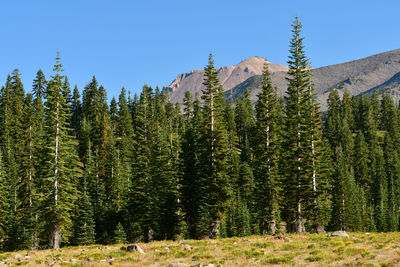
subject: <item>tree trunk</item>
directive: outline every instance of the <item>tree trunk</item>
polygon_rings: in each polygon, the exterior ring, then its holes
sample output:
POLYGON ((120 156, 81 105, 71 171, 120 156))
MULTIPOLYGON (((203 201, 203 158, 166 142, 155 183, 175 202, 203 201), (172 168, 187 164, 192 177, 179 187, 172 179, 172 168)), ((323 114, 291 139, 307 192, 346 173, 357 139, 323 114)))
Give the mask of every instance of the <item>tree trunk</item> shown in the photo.
POLYGON ((58 249, 60 248, 61 240, 61 230, 58 224, 54 224, 52 227, 50 235, 50 248, 54 249, 58 249))
POLYGON ((306 232, 305 227, 305 219, 303 216, 302 211, 301 202, 298 202, 296 216, 294 224, 295 232, 299 234, 304 233, 306 232))
POLYGON ((152 229, 148 227, 147 226, 144 230, 144 242, 147 243, 153 241, 153 237, 154 233, 152 229))
POLYGON ((321 233, 326 233, 326 232, 323 225, 317 224, 315 228, 315 232, 320 234, 321 233))
POLYGON ((277 230, 277 225, 275 219, 274 219, 270 221, 268 226, 269 230, 268 228, 268 234, 271 235, 275 235, 277 230))
POLYGON ((214 221, 213 221, 210 226, 209 238, 212 239, 214 239, 218 237, 218 235, 220 224, 220 220, 218 219, 214 221))

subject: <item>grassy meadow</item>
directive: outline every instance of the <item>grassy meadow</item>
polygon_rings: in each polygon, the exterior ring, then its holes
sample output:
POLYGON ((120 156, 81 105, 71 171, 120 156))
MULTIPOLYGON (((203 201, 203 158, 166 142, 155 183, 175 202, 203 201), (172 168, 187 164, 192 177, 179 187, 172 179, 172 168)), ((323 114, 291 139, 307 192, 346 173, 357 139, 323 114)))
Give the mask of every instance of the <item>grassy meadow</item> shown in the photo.
POLYGON ((147 243, 138 243, 145 253, 122 251, 119 247, 127 245, 98 245, 74 247, 65 247, 58 250, 44 250, 9 252, 0 254, 0 266, 95 266, 172 266, 176 267, 191 266, 270 266, 275 265, 298 266, 400 266, 400 233, 350 233, 350 237, 329 237, 325 234, 293 235, 286 235, 290 240, 279 239, 272 236, 257 236, 228 238, 213 240, 158 241, 147 243))

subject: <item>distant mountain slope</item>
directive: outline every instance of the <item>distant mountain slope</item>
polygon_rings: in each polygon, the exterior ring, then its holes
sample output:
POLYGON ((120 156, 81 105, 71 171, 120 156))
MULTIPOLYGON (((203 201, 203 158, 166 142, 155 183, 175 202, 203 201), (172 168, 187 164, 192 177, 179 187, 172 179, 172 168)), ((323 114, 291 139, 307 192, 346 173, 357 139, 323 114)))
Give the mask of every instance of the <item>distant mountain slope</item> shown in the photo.
MULTIPOLYGON (((400 75, 396 76, 400 71, 400 49, 382 53, 361 59, 339 64, 313 69, 313 81, 315 85, 315 91, 317 98, 321 105, 322 110, 326 109, 326 102, 330 89, 337 89, 341 95, 346 90, 352 95, 357 95, 364 92, 369 92, 372 90, 378 90, 382 91, 385 88, 390 88, 392 95, 400 95, 400 75)), ((256 96, 259 92, 261 87, 261 76, 256 76, 250 78, 232 89, 232 93, 234 97, 240 97, 247 87, 250 89, 253 101, 256 101, 256 96)), ((283 95, 286 90, 287 84, 285 78, 287 72, 276 72, 271 74, 272 83, 278 88, 278 94, 283 95)))
MULTIPOLYGON (((258 57, 251 57, 233 66, 222 67, 218 69, 219 77, 221 83, 225 91, 230 89, 248 79, 249 78, 262 73, 263 66, 265 62, 265 59, 258 57)), ((182 102, 185 92, 190 91, 194 96, 196 92, 200 95, 203 88, 204 70, 193 70, 189 73, 180 74, 167 88, 169 90, 170 100, 173 102, 182 102)), ((274 63, 269 63, 270 72, 287 71, 287 66, 274 63)))
POLYGON ((381 84, 363 93, 365 94, 369 94, 375 91, 377 91, 380 93, 384 91, 394 98, 398 103, 400 99, 400 72, 398 72, 392 77, 388 80, 381 84))

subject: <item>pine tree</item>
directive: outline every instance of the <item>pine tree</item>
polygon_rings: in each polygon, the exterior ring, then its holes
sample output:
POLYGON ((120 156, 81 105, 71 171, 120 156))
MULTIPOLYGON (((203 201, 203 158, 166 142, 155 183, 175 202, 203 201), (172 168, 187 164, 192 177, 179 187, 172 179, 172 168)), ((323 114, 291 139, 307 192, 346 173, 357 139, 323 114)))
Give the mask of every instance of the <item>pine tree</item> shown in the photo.
POLYGON ((250 93, 247 88, 242 98, 237 101, 235 107, 235 122, 236 124, 239 147, 243 150, 247 148, 245 146, 246 140, 251 140, 251 132, 255 125, 254 115, 253 108, 251 101, 250 93))
POLYGON ((341 118, 342 120, 340 109, 340 99, 338 94, 336 90, 331 90, 328 99, 328 110, 326 118, 326 125, 324 130, 324 134, 328 139, 332 149, 335 150, 340 144, 340 140, 341 118))
POLYGON ((119 244, 126 243, 126 235, 123 227, 121 223, 122 222, 118 222, 118 223, 115 230, 114 231, 114 242, 115 244, 119 244))
POLYGON ((369 231, 374 229, 373 219, 371 215, 372 210, 371 206, 369 202, 371 198, 370 193, 372 182, 369 166, 370 162, 368 146, 365 140, 363 133, 359 132, 356 137, 355 141, 354 156, 354 173, 355 179, 360 188, 362 192, 362 198, 359 199, 362 203, 363 231, 369 231))
POLYGON ((6 163, 6 173, 8 185, 8 195, 9 205, 7 229, 8 235, 5 246, 6 246, 8 250, 15 250, 20 248, 21 243, 19 239, 22 231, 20 223, 18 220, 18 208, 19 204, 18 191, 18 182, 20 178, 18 172, 18 167, 20 166, 24 140, 20 133, 23 131, 22 122, 22 117, 24 101, 24 90, 20 76, 21 75, 18 69, 15 69, 10 77, 8 77, 3 96, 3 113, 5 123, 4 128, 4 143, 6 146, 5 155, 7 160, 6 163))
POLYGON ((353 132, 355 131, 356 127, 355 128, 354 108, 354 102, 350 96, 347 90, 344 91, 340 107, 341 117, 345 120, 346 120, 349 126, 349 129, 353 132))
POLYGON ((18 208, 18 221, 21 222, 21 238, 23 241, 20 247, 28 248, 35 247, 36 239, 35 227, 36 223, 35 213, 38 203, 35 185, 36 175, 36 167, 34 154, 37 146, 36 130, 34 118, 34 109, 31 94, 27 94, 24 105, 22 123, 23 131, 21 134, 25 137, 24 148, 26 148, 22 151, 21 158, 21 163, 19 167, 19 176, 20 178, 18 186, 18 195, 20 202, 18 208))
MULTIPOLYGON (((166 227, 162 227, 162 232, 168 237, 174 238, 178 237, 184 237, 187 233, 187 226, 184 217, 184 211, 181 199, 182 199, 181 190, 182 178, 183 174, 181 169, 182 163, 180 156, 182 152, 181 146, 184 127, 183 117, 181 113, 181 109, 179 104, 174 105, 171 103, 166 102, 166 96, 164 96, 161 103, 166 106, 165 107, 167 136, 168 140, 167 150, 168 161, 166 162, 169 169, 167 178, 170 186, 168 190, 166 199, 164 201, 164 207, 163 216, 170 222, 170 226, 166 227)), ((160 224, 164 225, 166 221, 161 219, 160 224)), ((161 94, 167 94, 164 89, 161 94)))
MULTIPOLYGON (((38 166, 42 160, 39 158, 44 147, 43 142, 45 124, 44 111, 43 97, 45 93, 47 82, 41 70, 39 70, 33 85, 33 95, 35 96, 33 100, 33 105, 34 125, 36 136, 35 135, 36 140, 34 143, 36 151, 34 154, 36 157, 35 161, 38 166)), ((36 166, 37 171, 39 168, 36 166)))
POLYGON ((352 170, 352 166, 348 162, 339 145, 336 150, 335 174, 334 175, 332 195, 333 195, 332 202, 332 218, 333 218, 331 227, 336 230, 359 231, 362 229, 362 219, 359 190, 356 184, 352 170))
POLYGON ((371 180, 369 172, 369 152, 367 144, 364 137, 363 132, 362 134, 361 132, 357 134, 355 141, 355 160, 354 164, 355 168, 355 176, 356 180, 362 187, 367 189, 368 190, 371 183, 371 180))
POLYGON ((385 136, 384 153, 386 178, 388 185, 388 194, 387 196, 388 200, 387 231, 397 231, 399 228, 399 215, 397 209, 399 205, 400 201, 400 189, 399 185, 400 171, 399 157, 393 142, 392 138, 388 132, 385 136))
POLYGON ((195 238, 195 230, 196 208, 198 201, 199 194, 197 192, 199 188, 197 176, 199 171, 198 169, 199 165, 198 155, 199 151, 199 133, 198 133, 200 122, 202 121, 200 109, 200 103, 197 99, 194 103, 192 96, 188 90, 185 94, 184 103, 184 109, 185 129, 182 138, 182 152, 180 156, 181 158, 183 173, 181 185, 181 189, 182 203, 188 226, 189 235, 195 238))
POLYGON ((388 185, 385 170, 385 165, 382 148, 376 146, 373 150, 374 155, 371 164, 371 170, 374 183, 373 185, 374 191, 372 194, 375 207, 374 213, 375 217, 375 224, 378 231, 388 231, 387 221, 388 213, 388 185))
POLYGON ((4 250, 4 244, 7 237, 6 233, 7 229, 7 213, 8 209, 7 192, 7 186, 5 178, 6 178, 5 173, 3 162, 2 152, 0 149, 0 250, 4 250))
POLYGON ((333 170, 332 169, 332 153, 328 142, 324 141, 322 138, 322 126, 321 117, 318 106, 315 102, 315 97, 312 88, 309 89, 310 105, 309 110, 310 114, 309 121, 308 137, 309 147, 308 159, 310 163, 309 167, 312 177, 312 193, 310 196, 307 211, 307 216, 313 232, 324 233, 325 231, 324 227, 327 225, 330 219, 331 209, 331 179, 333 170))
POLYGON ((132 169, 133 173, 132 178, 130 200, 129 198, 130 213, 134 221, 136 222, 140 229, 138 230, 146 243, 153 239, 152 234, 155 227, 155 221, 153 216, 157 211, 154 210, 155 204, 158 200, 158 193, 154 193, 156 189, 152 186, 153 178, 151 175, 151 136, 152 132, 150 128, 152 123, 150 118, 151 110, 151 103, 152 95, 144 88, 141 95, 137 112, 136 121, 136 127, 134 143, 135 148, 134 153, 135 160, 132 163, 132 169))
POLYGON ((78 245, 89 245, 95 243, 95 227, 94 216, 89 194, 87 193, 86 176, 82 186, 81 194, 77 201, 77 214, 75 220, 75 239, 78 245))
POLYGON ((286 111, 285 160, 286 170, 285 168, 286 184, 285 192, 287 201, 285 211, 289 230, 298 233, 302 233, 306 231, 305 226, 305 211, 308 199, 312 189, 312 171, 310 157, 310 146, 308 133, 310 125, 309 117, 310 113, 309 90, 312 86, 311 81, 311 72, 304 51, 303 38, 300 37, 300 31, 302 27, 297 17, 291 27, 293 27, 293 36, 290 43, 290 48, 288 79, 287 100, 286 111))
MULTIPOLYGON (((400 137, 398 116, 398 112, 394 104, 393 98, 388 95, 387 93, 383 93, 382 98, 381 126, 381 130, 386 131, 389 135, 390 136, 394 146, 398 148, 400 148, 400 137)), ((398 150, 397 151, 398 154, 400 151, 398 150)))
POLYGON ((116 97, 113 97, 110 102, 110 127, 114 134, 115 136, 116 132, 117 125, 118 119, 118 111, 117 102, 115 98, 116 97))
POLYGON ((228 168, 227 164, 228 146, 227 133, 223 117, 224 99, 223 91, 218 79, 218 75, 214 67, 214 63, 212 54, 210 54, 208 64, 205 69, 205 75, 203 83, 205 87, 202 98, 204 102, 202 111, 203 113, 203 129, 201 133, 201 160, 200 173, 198 179, 201 179, 199 188, 200 198, 197 214, 199 218, 197 222, 197 228, 196 235, 199 237, 207 235, 211 238, 216 238, 218 235, 221 219, 225 213, 225 209, 229 194, 229 179, 227 175, 228 168))
POLYGON ((75 139, 79 139, 79 136, 81 124, 82 108, 80 98, 80 94, 77 86, 75 86, 74 89, 72 99, 71 110, 72 114, 71 123, 71 127, 73 130, 73 135, 75 139))
POLYGON ((47 161, 45 166, 43 166, 46 172, 45 184, 41 194, 42 212, 41 217, 42 221, 46 226, 46 230, 49 235, 49 246, 52 248, 59 248, 61 243, 67 241, 71 233, 71 227, 72 223, 71 219, 72 211, 75 199, 75 186, 76 156, 75 147, 70 136, 68 135, 69 129, 68 121, 69 109, 63 94, 63 84, 62 67, 58 53, 56 59, 56 63, 53 69, 55 73, 52 78, 47 87, 45 96, 46 100, 45 104, 46 122, 46 137, 47 147, 45 156, 47 161))
POLYGON ((117 148, 118 148, 121 167, 120 170, 121 179, 123 186, 126 190, 122 194, 125 195, 127 194, 127 190, 130 186, 132 173, 132 162, 133 140, 132 116, 129 112, 126 96, 126 91, 123 87, 119 97, 118 107, 119 105, 118 116, 118 120, 116 128, 117 148))
POLYGON ((36 98, 40 98, 42 99, 44 95, 47 83, 45 76, 42 70, 40 69, 39 69, 34 80, 33 85, 33 94, 36 98))
POLYGON ((256 122, 254 154, 254 164, 256 183, 256 189, 255 196, 257 205, 256 210, 259 212, 257 216, 262 234, 274 234, 279 229, 280 215, 279 199, 281 178, 279 171, 280 139, 280 131, 278 122, 279 118, 278 103, 276 92, 272 86, 268 69, 268 63, 264 63, 262 90, 258 97, 258 101, 256 107, 256 122))

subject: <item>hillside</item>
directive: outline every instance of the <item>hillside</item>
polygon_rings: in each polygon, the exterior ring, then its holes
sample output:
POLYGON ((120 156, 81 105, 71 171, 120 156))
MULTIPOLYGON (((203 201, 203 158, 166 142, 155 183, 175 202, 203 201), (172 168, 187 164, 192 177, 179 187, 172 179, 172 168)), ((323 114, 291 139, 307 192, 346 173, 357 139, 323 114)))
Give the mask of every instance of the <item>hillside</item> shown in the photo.
MULTIPOLYGON (((377 90, 381 91, 386 88, 389 88, 392 96, 400 94, 400 74, 398 74, 400 67, 400 49, 398 49, 349 62, 313 69, 313 80, 318 101, 321 104, 322 110, 326 109, 326 102, 330 89, 337 89, 341 95, 346 89, 352 95, 357 95, 361 93, 377 90)), ((256 97, 261 87, 261 76, 255 76, 236 86, 232 89, 234 97, 240 97, 246 88, 250 90, 253 101, 256 101, 256 97)), ((286 89, 286 72, 277 72, 271 74, 271 78, 274 85, 277 86, 279 95, 283 95, 286 89)))
POLYGON ((368 94, 369 94, 375 91, 382 92, 384 91, 390 95, 398 102, 400 98, 400 72, 398 72, 392 77, 388 80, 381 84, 363 93, 368 94))
MULTIPOLYGON (((225 91, 230 89, 243 82, 249 78, 262 73, 263 66, 265 62, 265 59, 258 57, 251 57, 233 66, 227 66, 217 69, 220 81, 225 91)), ((182 102, 185 92, 190 91, 194 95, 198 92, 200 96, 203 87, 204 70, 193 70, 189 73, 180 74, 167 88, 170 93, 170 100, 175 103, 178 102, 182 102)), ((269 67, 271 72, 287 71, 287 66, 269 62, 269 67)))
MULTIPOLYGON (((315 85, 315 92, 323 110, 326 109, 326 102, 330 89, 337 89, 341 95, 346 90, 352 95, 357 95, 364 92, 370 92, 374 90, 380 91, 389 87, 391 95, 396 96, 400 93, 399 73, 400 69, 400 49, 382 53, 344 63, 313 69, 313 81, 315 85)), ((240 97, 246 88, 250 90, 253 101, 256 101, 256 96, 259 92, 261 84, 262 59, 255 57, 246 60, 235 66, 223 67, 219 69, 220 77, 221 82, 225 91, 232 89, 233 98, 240 97), (245 71, 247 65, 252 67, 245 71)), ((168 87, 171 91, 170 98, 172 102, 181 102, 185 91, 190 91, 193 95, 197 92, 200 92, 202 88, 203 70, 192 71, 190 74, 182 74, 168 87)), ((278 89, 278 94, 283 95, 286 90, 286 74, 287 66, 270 63, 271 78, 273 83, 278 89)), ((225 95, 231 96, 230 92, 225 95)))

